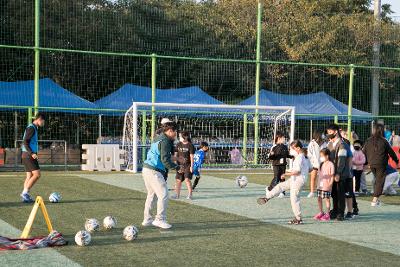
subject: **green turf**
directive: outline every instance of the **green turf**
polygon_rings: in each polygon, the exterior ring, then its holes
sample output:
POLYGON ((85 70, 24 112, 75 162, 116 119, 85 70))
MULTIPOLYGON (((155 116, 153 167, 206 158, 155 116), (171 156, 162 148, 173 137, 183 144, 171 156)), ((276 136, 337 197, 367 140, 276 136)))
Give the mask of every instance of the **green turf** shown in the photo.
MULTIPOLYGON (((265 170, 258 170, 254 171, 254 170, 243 171, 239 170, 240 171, 206 171, 203 173, 210 175, 221 178, 234 180, 238 174, 243 174, 248 178, 249 182, 259 184, 265 185, 269 185, 273 177, 271 171, 265 170)), ((381 201, 386 204, 396 205, 400 205, 400 189, 399 191, 399 195, 393 196, 382 196, 381 201)), ((359 196, 358 199, 362 200, 371 201, 372 196, 359 196)), ((309 180, 304 187, 304 191, 309 191, 309 180)), ((369 190, 372 190, 372 186, 369 186, 369 190)))
MULTIPOLYGON (((32 193, 47 196, 53 191, 60 191, 63 197, 63 202, 58 204, 48 204, 48 209, 56 229, 64 233, 68 240, 72 241, 75 233, 83 227, 85 218, 94 217, 100 219, 109 214, 114 215, 119 221, 118 229, 108 232, 101 232, 93 236, 93 242, 91 246, 83 248, 71 245, 57 249, 60 253, 85 266, 147 266, 151 264, 161 266, 285 266, 320 266, 335 261, 335 265, 358 266, 362 260, 364 266, 381 266, 398 265, 400 257, 390 254, 322 237, 293 230, 277 225, 268 224, 238 216, 179 202, 171 201, 168 212, 170 222, 175 226, 171 232, 161 232, 153 228, 140 228, 139 239, 131 243, 127 242, 121 238, 122 227, 129 224, 139 225, 141 221, 145 194, 95 182, 73 176, 67 176, 56 173, 45 173, 32 193)), ((4 186, 0 187, 0 218, 22 230, 30 211, 31 206, 21 204, 18 197, 23 177, 22 173, 14 176, 0 176, 0 180, 4 186)), ((44 234, 45 225, 39 215, 35 225, 33 234, 44 234)))

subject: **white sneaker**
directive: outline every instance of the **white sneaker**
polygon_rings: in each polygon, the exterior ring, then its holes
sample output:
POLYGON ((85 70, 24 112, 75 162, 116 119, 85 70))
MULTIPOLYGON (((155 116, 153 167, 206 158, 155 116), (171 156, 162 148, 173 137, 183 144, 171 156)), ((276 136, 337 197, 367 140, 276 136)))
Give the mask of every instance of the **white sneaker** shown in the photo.
POLYGON ((153 219, 151 218, 147 220, 145 220, 142 222, 142 226, 151 226, 153 222, 153 219))
POLYGON ((158 227, 162 229, 169 229, 173 226, 169 224, 164 220, 159 220, 157 219, 153 221, 152 224, 153 226, 158 227))
POLYGON ((315 196, 314 192, 310 192, 307 197, 308 198, 313 198, 315 196))
POLYGON ((285 196, 285 194, 281 193, 278 195, 278 198, 284 198, 285 196))
POLYGON ((176 200, 180 198, 176 195, 171 195, 170 198, 174 200, 176 200))
POLYGON ((192 200, 193 199, 191 195, 189 195, 185 198, 188 200, 192 200))
POLYGON ((371 207, 377 207, 381 206, 381 204, 380 200, 378 200, 375 202, 372 201, 371 203, 371 207))

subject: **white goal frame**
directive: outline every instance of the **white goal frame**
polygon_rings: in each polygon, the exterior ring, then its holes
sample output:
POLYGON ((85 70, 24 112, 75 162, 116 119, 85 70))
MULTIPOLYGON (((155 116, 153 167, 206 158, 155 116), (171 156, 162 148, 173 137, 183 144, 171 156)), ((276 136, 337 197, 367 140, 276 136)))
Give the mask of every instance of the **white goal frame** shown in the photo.
MULTIPOLYGON (((295 128, 295 106, 266 106, 244 105, 231 105, 223 104, 219 105, 205 104, 188 104, 166 103, 133 102, 131 107, 126 111, 124 118, 123 134, 122 147, 125 148, 125 137, 127 117, 131 113, 133 117, 132 122, 132 151, 135 151, 132 154, 132 170, 126 170, 134 173, 138 173, 138 135, 137 137, 138 129, 138 107, 155 107, 188 108, 201 108, 215 110, 221 109, 228 110, 253 110, 257 113, 258 110, 273 110, 277 111, 281 110, 285 112, 279 115, 282 116, 290 112, 291 121, 290 132, 290 142, 294 140, 295 128)), ((274 140, 276 133, 276 126, 274 130, 274 140)))

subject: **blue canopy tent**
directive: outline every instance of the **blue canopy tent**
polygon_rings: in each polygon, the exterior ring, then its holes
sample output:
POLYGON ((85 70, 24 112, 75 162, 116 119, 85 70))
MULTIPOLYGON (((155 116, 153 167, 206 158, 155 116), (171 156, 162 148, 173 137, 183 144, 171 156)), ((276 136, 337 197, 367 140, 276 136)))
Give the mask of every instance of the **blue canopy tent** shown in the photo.
MULTIPOLYGON (((152 92, 151 88, 139 86, 131 84, 125 84, 120 89, 94 102, 97 107, 103 109, 107 109, 128 110, 131 106, 133 102, 143 102, 152 103, 152 92)), ((156 89, 156 103, 192 104, 207 104, 220 105, 224 103, 209 95, 200 88, 196 86, 173 89, 156 89)), ((208 111, 205 109, 195 108, 194 111, 208 111)), ((149 109, 149 107, 139 107, 143 110, 149 109)), ((159 110, 163 108, 157 107, 156 110, 159 110)), ((180 108, 173 108, 174 110, 178 110, 180 108)), ((107 115, 107 112, 103 113, 107 115)))
MULTIPOLYGON (((60 86, 49 78, 39 79, 39 107, 47 107, 52 109, 46 109, 46 112, 59 112, 74 113, 93 114, 97 114, 97 112, 89 109, 94 109, 97 107, 93 103, 82 98, 76 95, 60 86)), ((2 108, 1 106, 28 107, 34 107, 34 80, 27 80, 29 81, 5 82, 0 82, 0 109, 10 109, 6 107, 2 108)), ((20 109, 26 109, 25 107, 20 109)))
MULTIPOLYGON (((300 119, 325 120, 335 115, 342 116, 342 120, 348 114, 348 106, 337 100, 324 92, 312 93, 313 94, 296 95, 280 94, 265 90, 260 90, 260 105, 283 106, 295 106, 297 114, 304 114, 304 116, 299 116, 300 119), (327 114, 327 117, 322 116, 327 114)), ((372 115, 369 113, 353 108, 352 110, 353 120, 364 120, 372 115)), ((252 96, 240 102, 240 105, 255 105, 255 96, 252 96)))

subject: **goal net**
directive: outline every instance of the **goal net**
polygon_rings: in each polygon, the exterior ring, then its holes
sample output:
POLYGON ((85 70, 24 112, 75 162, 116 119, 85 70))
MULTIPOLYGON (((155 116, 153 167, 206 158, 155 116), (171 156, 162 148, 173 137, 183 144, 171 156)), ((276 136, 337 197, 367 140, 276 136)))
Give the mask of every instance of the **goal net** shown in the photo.
POLYGON ((268 158, 269 152, 274 143, 274 137, 278 131, 283 132, 289 140, 293 140, 295 121, 295 108, 290 106, 257 106, 225 105, 182 104, 164 103, 153 103, 134 102, 125 114, 122 146, 124 153, 124 170, 135 172, 141 169, 152 140, 156 136, 156 131, 160 126, 161 118, 168 118, 178 124, 178 131, 190 131, 192 142, 197 149, 201 141, 207 142, 210 148, 203 166, 210 168, 233 168, 256 167, 266 167, 270 165, 268 158))

